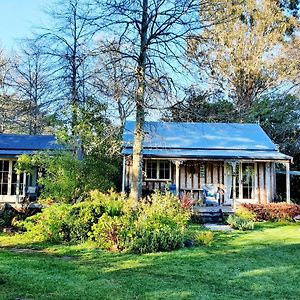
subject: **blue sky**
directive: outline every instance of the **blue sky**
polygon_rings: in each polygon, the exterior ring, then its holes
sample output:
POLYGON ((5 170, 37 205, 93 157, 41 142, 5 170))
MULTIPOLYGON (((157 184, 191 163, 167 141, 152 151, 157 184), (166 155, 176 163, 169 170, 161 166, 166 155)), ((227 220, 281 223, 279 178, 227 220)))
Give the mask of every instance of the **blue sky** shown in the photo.
POLYGON ((55 0, 0 0, 0 11, 1 15, 0 20, 0 46, 8 52, 14 47, 16 48, 18 43, 18 39, 29 37, 32 31, 34 26, 42 26, 45 18, 42 8, 49 6, 55 0))

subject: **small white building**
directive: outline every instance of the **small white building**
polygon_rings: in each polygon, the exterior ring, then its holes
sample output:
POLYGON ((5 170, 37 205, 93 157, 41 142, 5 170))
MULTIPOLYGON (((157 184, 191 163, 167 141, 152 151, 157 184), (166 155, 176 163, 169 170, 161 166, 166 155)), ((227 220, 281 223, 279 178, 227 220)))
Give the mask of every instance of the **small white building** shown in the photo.
POLYGON ((61 145, 59 145, 53 135, 28 135, 6 134, 0 134, 0 204, 2 203, 17 204, 21 202, 27 194, 36 194, 37 190, 37 169, 34 169, 32 174, 17 174, 15 170, 15 166, 18 156, 25 154, 32 154, 39 151, 48 150, 56 150, 61 149, 61 145))

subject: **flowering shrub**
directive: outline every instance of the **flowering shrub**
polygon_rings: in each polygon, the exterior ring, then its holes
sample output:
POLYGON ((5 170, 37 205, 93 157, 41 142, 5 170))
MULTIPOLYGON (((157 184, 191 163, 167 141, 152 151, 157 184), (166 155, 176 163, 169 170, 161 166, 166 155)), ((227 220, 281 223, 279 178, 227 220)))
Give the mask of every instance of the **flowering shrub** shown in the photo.
POLYGON ((256 222, 257 221, 292 221, 294 217, 300 214, 300 205, 293 204, 289 204, 285 202, 280 202, 280 203, 258 204, 244 204, 241 206, 245 208, 250 212, 254 213, 256 222))

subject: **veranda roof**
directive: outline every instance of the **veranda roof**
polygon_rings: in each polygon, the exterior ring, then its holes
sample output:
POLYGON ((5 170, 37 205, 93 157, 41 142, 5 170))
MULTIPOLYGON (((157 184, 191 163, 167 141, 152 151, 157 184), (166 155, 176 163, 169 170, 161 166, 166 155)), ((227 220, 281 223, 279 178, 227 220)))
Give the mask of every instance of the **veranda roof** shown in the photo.
MULTIPOLYGON (((276 146, 258 124, 220 123, 185 123, 163 122, 146 122, 145 127, 146 133, 143 152, 144 156, 156 157, 185 158, 232 159, 285 160, 290 160, 293 158, 279 152, 276 146)), ((130 121, 126 123, 123 138, 123 154, 128 155, 132 155, 133 135, 135 126, 135 122, 130 121)))

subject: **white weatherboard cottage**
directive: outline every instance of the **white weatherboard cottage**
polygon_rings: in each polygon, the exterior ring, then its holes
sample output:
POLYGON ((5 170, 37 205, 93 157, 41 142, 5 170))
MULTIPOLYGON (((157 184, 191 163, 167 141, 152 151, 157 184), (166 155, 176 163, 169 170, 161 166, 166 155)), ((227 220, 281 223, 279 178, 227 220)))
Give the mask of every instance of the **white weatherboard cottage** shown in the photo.
MULTIPOLYGON (((145 129, 146 134, 143 151, 143 191, 145 195, 155 189, 165 190, 166 186, 173 186, 177 194, 182 193, 189 193, 195 200, 203 198, 203 192, 207 186, 214 187, 218 190, 218 201, 220 205, 235 205, 241 203, 268 203, 274 200, 276 193, 276 163, 285 164, 286 170, 286 200, 290 203, 290 179, 289 170, 292 157, 279 152, 276 146, 258 124, 220 123, 183 123, 161 122, 146 122, 145 129)), ((123 138, 123 191, 129 191, 131 182, 132 150, 135 122, 126 122, 123 138)))
POLYGON ((0 134, 0 203, 18 204, 23 200, 26 195, 30 194, 35 197, 37 193, 37 177, 38 175, 37 168, 34 169, 32 174, 17 174, 14 168, 18 157, 23 154, 32 154, 38 151, 49 150, 57 150, 62 148, 56 141, 54 136, 50 135, 29 135, 7 134, 0 134))

